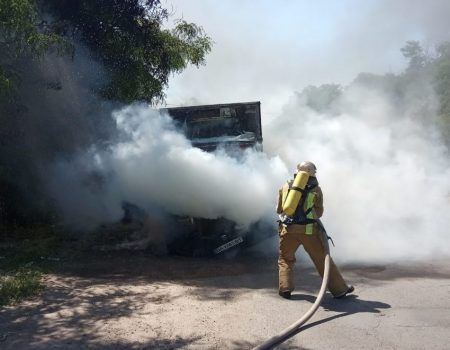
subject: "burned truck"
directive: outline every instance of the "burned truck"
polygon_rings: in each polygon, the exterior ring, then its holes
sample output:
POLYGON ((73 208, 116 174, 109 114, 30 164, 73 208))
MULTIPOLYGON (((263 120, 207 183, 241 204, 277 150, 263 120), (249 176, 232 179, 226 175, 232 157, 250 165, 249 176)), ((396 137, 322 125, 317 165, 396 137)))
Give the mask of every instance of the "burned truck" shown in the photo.
MULTIPOLYGON (((245 149, 252 148, 262 152, 261 108, 259 102, 247 102, 245 103, 238 103, 205 105, 171 108, 164 109, 191 142, 193 146, 208 152, 212 152, 219 149, 234 157, 240 157, 245 149)), ((212 220, 203 218, 183 217, 176 217, 179 225, 184 226, 183 235, 179 236, 169 244, 169 252, 186 255, 216 255, 250 245, 255 244, 256 228, 251 228, 245 232, 240 231, 236 224, 229 220, 222 218, 212 220)))
POLYGON ((209 152, 213 151, 220 147, 230 151, 237 151, 248 148, 262 149, 262 140, 260 102, 248 102, 245 103, 218 104, 171 108, 164 109, 181 128, 184 132, 186 137, 190 140, 193 146, 197 147, 209 152))

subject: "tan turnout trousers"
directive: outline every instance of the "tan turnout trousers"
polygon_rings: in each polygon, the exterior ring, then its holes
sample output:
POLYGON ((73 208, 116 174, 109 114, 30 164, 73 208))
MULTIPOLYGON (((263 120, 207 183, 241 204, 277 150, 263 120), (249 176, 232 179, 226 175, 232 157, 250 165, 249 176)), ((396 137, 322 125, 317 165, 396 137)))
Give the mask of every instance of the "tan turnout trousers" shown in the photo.
MULTIPOLYGON (((311 258, 320 276, 323 277, 324 268, 325 250, 318 224, 314 223, 309 225, 298 225, 280 226, 279 234, 280 244, 278 264, 279 270, 279 291, 293 291, 295 287, 294 282, 294 265, 296 261, 295 254, 300 245, 302 245, 311 258)), ((335 297, 347 291, 349 287, 345 282, 339 270, 331 258, 330 261, 330 273, 328 285, 329 290, 335 297)), ((319 185, 311 191, 313 198, 311 217, 317 219, 321 217, 324 211, 323 204, 323 194, 319 185)), ((293 182, 289 181, 279 190, 277 209, 279 215, 282 211, 282 205, 293 182)))
MULTIPOLYGON (((325 251, 320 234, 318 225, 314 224, 313 234, 309 235, 305 233, 305 225, 291 225, 287 227, 283 227, 280 231, 280 247, 278 263, 279 271, 279 291, 293 291, 295 287, 294 282, 294 265, 296 261, 295 254, 300 245, 302 245, 311 258, 320 276, 323 277, 324 267, 325 251)), ((348 287, 335 263, 330 258, 330 272, 328 286, 329 291, 335 296, 340 295, 347 291, 348 287)))

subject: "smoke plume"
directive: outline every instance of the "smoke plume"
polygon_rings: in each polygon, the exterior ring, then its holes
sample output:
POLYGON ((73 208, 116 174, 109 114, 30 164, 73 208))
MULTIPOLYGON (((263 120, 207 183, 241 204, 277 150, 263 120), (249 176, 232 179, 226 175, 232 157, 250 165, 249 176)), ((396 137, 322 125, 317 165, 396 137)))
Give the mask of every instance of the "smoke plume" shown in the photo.
MULTIPOLYGON (((176 129, 169 117, 142 105, 128 106, 114 112, 113 117, 123 139, 106 151, 92 150, 74 162, 61 162, 54 169, 53 190, 66 212, 66 217, 85 223, 119 219, 121 201, 126 200, 148 210, 157 207, 170 214, 209 218, 225 217, 243 226, 265 219, 275 221, 274 207, 278 188, 291 176, 296 164, 303 160, 313 160, 318 168, 318 178, 324 192, 325 206, 324 223, 337 245, 332 254, 341 262, 382 262, 403 259, 422 259, 450 255, 446 241, 450 204, 450 167, 448 153, 432 124, 421 123, 413 113, 418 107, 410 100, 403 106, 393 103, 391 98, 378 91, 355 85, 346 90, 329 113, 320 113, 307 106, 296 94, 280 115, 263 128, 265 153, 248 150, 238 159, 229 156, 224 152, 207 153, 193 147, 180 131, 176 129), (91 174, 101 174, 94 187, 88 187, 96 177, 91 174), (57 186, 72 190, 63 192, 57 186)), ((275 240, 271 253, 276 253, 275 240)))
MULTIPOLYGON (((400 102, 385 89, 374 89, 362 84, 351 84, 328 109, 312 109, 299 94, 295 94, 279 115, 263 126, 264 154, 249 150, 237 159, 221 150, 208 154, 193 147, 167 115, 163 115, 145 105, 133 105, 119 108, 107 119, 108 109, 102 109, 96 120, 110 120, 102 123, 120 137, 107 147, 99 145, 93 129, 62 128, 54 123, 64 123, 62 118, 65 98, 36 108, 51 128, 45 128, 46 140, 67 143, 71 148, 59 157, 53 154, 51 166, 45 168, 47 187, 68 224, 91 228, 100 223, 120 220, 123 213, 121 207, 123 201, 131 202, 148 211, 156 210, 170 214, 209 218, 226 217, 244 228, 263 219, 275 223, 276 217, 274 211, 277 189, 291 176, 296 164, 303 160, 312 160, 318 166, 318 178, 325 195, 324 223, 337 244, 332 255, 341 261, 354 262, 393 261, 401 259, 421 259, 450 255, 446 239, 450 208, 450 164, 447 150, 434 127, 437 103, 426 79, 405 88, 405 97, 400 102), (83 146, 75 153, 77 145, 92 145, 86 152, 83 146), (61 134, 59 129, 76 134, 61 134)), ((83 110, 84 121, 93 115, 93 102, 88 106, 72 98, 76 106, 68 109, 74 113, 78 106, 90 107, 89 112, 83 110)), ((49 89, 46 93, 56 98, 65 91, 49 89)), ((270 251, 276 255, 276 239, 270 251)), ((48 146, 48 150, 62 148, 48 146)))
MULTIPOLYGON (((17 84, 14 98, 10 101, 1 101, 0 107, 1 139, 0 147, 1 179, 0 200, 6 200, 9 205, 8 220, 24 222, 36 215, 41 216, 49 211, 50 206, 42 183, 48 181, 48 168, 59 158, 71 159, 73 155, 94 145, 99 146, 114 138, 115 126, 110 117, 113 103, 102 101, 92 92, 100 88, 108 78, 103 69, 83 45, 74 42, 76 53, 74 57, 57 55, 51 52, 38 59, 22 57, 9 62, 12 68, 20 74, 21 80, 17 84)), ((0 58, 4 59, 4 52, 0 52, 0 58)))
POLYGON ((403 109, 392 102, 392 97, 360 86, 353 86, 346 91, 335 106, 333 113, 323 114, 309 108, 298 98, 294 98, 284 109, 283 113, 265 128, 265 147, 273 154, 278 154, 291 169, 297 162, 307 159, 314 161, 318 168, 318 179, 324 193, 325 211, 323 221, 337 245, 332 254, 342 261, 391 261, 403 259, 419 259, 450 255, 450 251, 446 239, 450 222, 450 164, 447 150, 439 138, 431 109, 425 123, 416 119, 414 112, 420 107, 411 98, 403 109))
MULTIPOLYGON (((178 92, 177 105, 194 100, 200 104, 262 100, 264 153, 247 150, 238 158, 229 156, 223 149, 209 154, 193 147, 167 116, 145 105, 117 106, 99 100, 94 93, 109 79, 100 65, 95 61, 87 49, 77 43, 74 57, 47 55, 38 61, 26 58, 9 63, 24 77, 18 87, 20 100, 6 106, 0 115, 2 143, 1 161, 7 171, 4 188, 16 187, 24 203, 39 202, 43 208, 49 207, 46 194, 51 197, 66 223, 79 227, 94 227, 101 223, 118 221, 122 215, 122 202, 127 201, 146 210, 208 218, 228 218, 244 228, 264 218, 275 224, 274 208, 278 188, 291 176, 296 164, 303 160, 315 161, 325 200, 324 224, 337 243, 332 255, 341 261, 389 261, 450 256, 447 235, 450 224, 450 156, 435 127, 437 103, 427 79, 410 84, 404 92, 405 98, 400 103, 390 92, 355 84, 350 85, 328 109, 314 109, 294 90, 306 85, 327 80, 347 81, 359 71, 386 71, 392 60, 395 68, 400 67, 398 48, 416 32, 429 43, 448 39, 447 1, 439 0, 432 5, 416 1, 401 0, 394 4, 386 1, 353 10, 357 16, 340 6, 340 15, 335 18, 334 11, 325 11, 334 18, 328 31, 308 30, 308 24, 318 29, 325 12, 321 9, 293 3, 286 7, 275 5, 279 11, 267 11, 261 16, 265 6, 221 4, 222 10, 217 12, 217 3, 209 3, 209 11, 204 11, 204 2, 194 2, 185 10, 206 18, 198 20, 215 39, 217 45, 208 62, 208 70, 191 70, 171 82, 173 91, 178 92), (264 106, 280 107, 290 94, 285 91, 292 91, 292 98, 280 113, 265 114, 264 106), (223 13, 229 13, 246 25, 228 25, 233 22, 223 13), (279 22, 273 35, 274 26, 267 26, 275 16, 279 22), (402 16, 407 9, 412 16, 402 16)), ((273 242, 272 253, 276 254, 276 238, 273 242)))
POLYGON ((148 211, 158 207, 169 214, 184 215, 213 219, 222 217, 233 221, 244 228, 265 217, 275 218, 273 210, 277 186, 287 175, 287 170, 283 162, 276 156, 269 158, 266 154, 250 150, 245 151, 240 158, 233 158, 220 149, 214 153, 208 153, 193 147, 181 132, 177 130, 168 116, 143 105, 132 105, 113 112, 113 117, 123 140, 106 151, 92 150, 73 163, 62 161, 57 164, 53 170, 53 182, 49 185, 64 210, 66 219, 82 223, 98 223, 102 221, 120 219, 122 201, 130 202, 148 211), (96 193, 92 194, 83 179, 92 179, 94 174, 100 174, 101 182, 96 184, 96 193), (69 193, 61 191, 61 187, 74 189, 69 193))

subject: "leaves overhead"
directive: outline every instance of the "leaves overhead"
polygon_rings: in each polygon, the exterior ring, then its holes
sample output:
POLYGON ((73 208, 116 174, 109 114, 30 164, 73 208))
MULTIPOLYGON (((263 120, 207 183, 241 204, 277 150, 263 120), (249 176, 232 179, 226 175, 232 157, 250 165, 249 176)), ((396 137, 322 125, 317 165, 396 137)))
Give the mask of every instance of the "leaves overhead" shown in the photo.
POLYGON ((51 5, 47 8, 59 18, 58 26, 62 34, 81 39, 94 53, 105 66, 110 76, 110 83, 100 92, 105 98, 127 102, 141 100, 152 102, 161 102, 164 98, 164 90, 167 86, 170 74, 182 71, 190 63, 197 65, 204 64, 205 55, 211 50, 211 39, 206 36, 201 27, 181 20, 173 30, 162 29, 162 24, 168 17, 168 11, 161 7, 159 1, 149 0, 145 1, 133 0, 87 0, 81 1, 59 0, 51 0, 45 2, 51 5))
POLYGON ((18 57, 26 55, 39 57, 46 51, 53 47, 62 50, 67 47, 65 42, 62 37, 49 29, 44 21, 39 21, 36 4, 34 0, 0 0, 0 50, 2 61, 7 61, 8 63, 0 62, 0 95, 8 93, 13 89, 17 81, 14 70, 10 68, 8 62, 18 57))
POLYGON ((9 49, 9 53, 16 56, 21 54, 28 53, 39 55, 43 53, 53 45, 58 45, 63 43, 62 38, 47 27, 45 21, 38 21, 36 2, 32 0, 0 0, 0 41, 3 49, 9 49))
POLYGON ((164 92, 171 74, 180 72, 190 64, 199 65, 204 64, 206 55, 211 49, 212 41, 198 25, 180 20, 172 30, 163 29, 162 25, 168 18, 168 11, 161 6, 160 0, 0 0, 0 47, 3 58, 0 62, 0 93, 9 91, 17 80, 12 79, 13 72, 5 62, 5 57, 12 59, 24 55, 41 56, 50 49, 54 48, 61 52, 65 52, 74 47, 68 44, 80 41, 86 45, 104 66, 109 76, 109 82, 97 92, 105 98, 125 102, 141 101, 160 102, 164 100, 164 92))
POLYGON ((210 51, 212 43, 199 26, 183 21, 177 22, 174 29, 169 30, 162 27, 170 16, 157 0, 0 0, 0 220, 13 224, 29 221, 53 219, 52 202, 45 192, 48 175, 46 171, 49 164, 59 157, 69 158, 94 144, 99 147, 105 146, 115 135, 115 126, 110 116, 111 109, 119 102, 146 101, 152 103, 163 100, 170 75, 181 71, 190 64, 199 65, 204 63, 206 54, 210 51))

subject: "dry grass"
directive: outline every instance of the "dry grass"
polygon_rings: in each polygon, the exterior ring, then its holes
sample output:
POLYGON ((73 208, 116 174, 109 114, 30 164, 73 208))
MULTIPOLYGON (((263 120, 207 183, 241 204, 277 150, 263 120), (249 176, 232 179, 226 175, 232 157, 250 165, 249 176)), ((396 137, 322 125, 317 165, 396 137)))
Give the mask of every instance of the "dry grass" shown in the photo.
POLYGON ((23 299, 37 295, 43 288, 41 281, 42 272, 25 268, 20 268, 17 270, 8 272, 0 271, 0 306, 17 303, 23 299))
POLYGON ((41 281, 42 275, 55 267, 60 259, 61 249, 61 237, 50 228, 46 229, 41 227, 34 229, 29 229, 26 233, 22 232, 14 234, 8 233, 16 238, 0 240, 0 306, 17 303, 24 299, 38 295, 43 288, 41 281))

